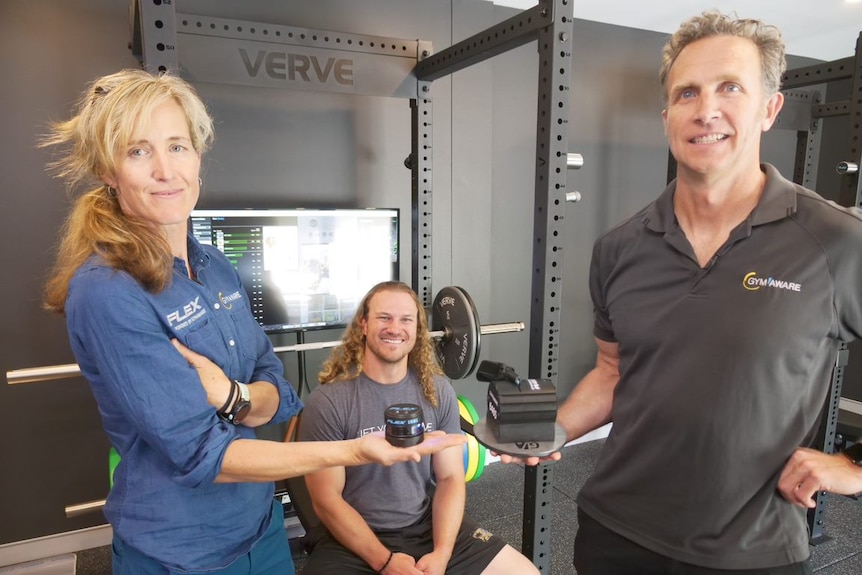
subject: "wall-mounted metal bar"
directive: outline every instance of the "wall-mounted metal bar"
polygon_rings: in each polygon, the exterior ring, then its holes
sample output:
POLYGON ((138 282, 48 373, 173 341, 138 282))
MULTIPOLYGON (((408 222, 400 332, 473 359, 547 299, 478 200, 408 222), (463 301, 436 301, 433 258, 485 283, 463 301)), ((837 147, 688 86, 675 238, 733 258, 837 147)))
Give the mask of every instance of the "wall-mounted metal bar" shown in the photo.
POLYGON ((846 58, 820 64, 788 70, 782 79, 782 89, 787 89, 804 87, 847 78, 851 76, 855 61, 854 57, 846 58))
POLYGON ((417 65, 415 73, 420 80, 432 81, 537 39, 538 32, 552 23, 552 11, 544 1, 540 4, 482 32, 459 42, 448 48, 426 58, 417 65))
POLYGON ((812 110, 812 116, 818 118, 850 115, 850 103, 849 99, 844 101, 834 102, 814 106, 812 110))
MULTIPOLYGON (((395 97, 416 98, 418 85, 413 72, 418 58, 420 42, 414 39, 404 39, 312 29, 275 24, 180 13, 175 13, 172 2, 145 2, 134 0, 132 4, 132 50, 145 69, 154 72, 169 70, 178 73, 189 81, 395 97)), ((430 43, 422 41, 422 50, 430 53, 430 43)))
POLYGON ((410 98, 417 97, 417 84, 413 72, 417 59, 419 41, 304 28, 274 24, 177 13, 177 32, 182 76, 193 82, 208 82, 300 90, 410 98))

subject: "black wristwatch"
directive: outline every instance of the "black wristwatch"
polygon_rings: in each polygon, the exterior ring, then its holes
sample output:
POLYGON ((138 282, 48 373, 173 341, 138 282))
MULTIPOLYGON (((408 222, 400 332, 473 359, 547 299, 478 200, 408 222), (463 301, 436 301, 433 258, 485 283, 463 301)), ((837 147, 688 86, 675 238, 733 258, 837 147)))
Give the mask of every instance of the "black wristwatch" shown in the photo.
POLYGON ((862 442, 856 443, 851 446, 843 451, 842 453, 850 459, 852 463, 858 466, 862 466, 862 442))
POLYGON ((234 395, 239 395, 229 411, 220 411, 219 413, 224 420, 235 425, 239 425, 248 415, 251 410, 250 394, 248 386, 246 384, 233 380, 233 386, 230 393, 228 403, 234 395))

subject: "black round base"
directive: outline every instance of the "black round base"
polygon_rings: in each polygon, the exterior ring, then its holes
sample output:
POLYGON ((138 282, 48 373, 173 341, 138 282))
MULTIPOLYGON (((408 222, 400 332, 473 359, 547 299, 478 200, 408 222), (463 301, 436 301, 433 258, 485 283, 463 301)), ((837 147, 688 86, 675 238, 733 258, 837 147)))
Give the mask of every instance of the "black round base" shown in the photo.
POLYGON ((483 418, 473 426, 473 434, 479 442, 495 453, 504 454, 520 457, 544 457, 560 450, 566 444, 566 433, 560 425, 555 424, 555 436, 553 441, 529 441, 513 443, 502 443, 497 440, 492 430, 487 425, 487 418, 483 418))

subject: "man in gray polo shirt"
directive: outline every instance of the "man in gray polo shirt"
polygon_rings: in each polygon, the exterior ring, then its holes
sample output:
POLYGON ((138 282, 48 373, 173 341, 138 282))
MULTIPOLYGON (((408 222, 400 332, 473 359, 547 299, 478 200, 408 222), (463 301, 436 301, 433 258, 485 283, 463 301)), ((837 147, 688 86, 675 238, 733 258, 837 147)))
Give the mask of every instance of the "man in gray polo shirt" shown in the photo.
POLYGON ((655 202, 596 240, 589 283, 595 308, 596 364, 561 407, 558 420, 571 440, 611 420, 614 424, 595 470, 579 494, 579 527, 573 558, 579 575, 744 573, 781 575, 810 573, 805 513, 818 489, 848 494, 862 489, 862 470, 841 454, 829 455, 810 450, 840 343, 858 338, 862 330, 862 225, 858 210, 842 208, 783 178, 772 166, 760 163, 760 135, 771 127, 784 101, 778 85, 785 67, 784 44, 777 29, 752 20, 736 21, 713 11, 687 21, 665 46, 661 74, 667 106, 662 113, 670 148, 678 164, 678 176, 655 202))

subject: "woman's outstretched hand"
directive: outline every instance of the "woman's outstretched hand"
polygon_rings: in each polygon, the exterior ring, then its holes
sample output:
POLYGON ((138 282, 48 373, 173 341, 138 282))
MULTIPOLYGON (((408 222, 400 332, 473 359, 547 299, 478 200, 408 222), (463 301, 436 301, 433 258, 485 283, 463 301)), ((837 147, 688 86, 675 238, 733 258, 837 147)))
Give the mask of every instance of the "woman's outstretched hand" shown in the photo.
POLYGON ((408 461, 419 462, 423 456, 433 454, 448 448, 462 446, 466 441, 466 436, 459 433, 448 434, 442 431, 436 431, 424 434, 424 440, 419 444, 408 447, 396 447, 387 442, 382 431, 366 435, 356 440, 357 452, 358 459, 363 463, 373 462, 388 466, 401 462, 408 461))

